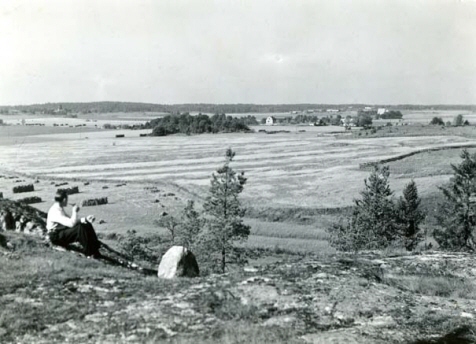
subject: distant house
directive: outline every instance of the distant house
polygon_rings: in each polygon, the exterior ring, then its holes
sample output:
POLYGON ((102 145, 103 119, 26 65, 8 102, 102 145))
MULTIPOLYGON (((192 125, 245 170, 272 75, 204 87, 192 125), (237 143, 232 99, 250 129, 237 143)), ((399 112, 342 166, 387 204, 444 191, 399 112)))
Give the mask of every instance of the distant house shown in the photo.
POLYGON ((335 113, 341 111, 338 109, 327 109, 326 111, 330 113, 335 113))
POLYGON ((378 108, 377 113, 378 115, 382 115, 386 113, 387 112, 389 111, 385 108, 378 108))
POLYGON ((270 117, 267 117, 266 121, 266 125, 273 125, 277 123, 277 119, 273 116, 268 116, 270 117))

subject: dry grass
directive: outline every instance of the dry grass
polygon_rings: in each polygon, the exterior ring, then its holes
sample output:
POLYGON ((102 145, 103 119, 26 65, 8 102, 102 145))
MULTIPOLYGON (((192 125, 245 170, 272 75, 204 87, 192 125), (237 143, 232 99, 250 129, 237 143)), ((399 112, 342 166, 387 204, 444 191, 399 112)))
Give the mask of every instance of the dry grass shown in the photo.
POLYGON ((399 276, 390 280, 390 284, 397 286, 405 290, 411 291, 412 293, 429 296, 469 299, 476 299, 476 284, 473 280, 451 276, 412 275, 408 276, 399 276))

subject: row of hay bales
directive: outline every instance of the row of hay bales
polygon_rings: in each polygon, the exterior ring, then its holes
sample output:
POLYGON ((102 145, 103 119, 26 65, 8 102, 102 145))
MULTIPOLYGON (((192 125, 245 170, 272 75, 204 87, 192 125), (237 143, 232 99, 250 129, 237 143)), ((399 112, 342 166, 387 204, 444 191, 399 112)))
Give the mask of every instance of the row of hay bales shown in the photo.
POLYGON ((79 187, 77 186, 73 186, 75 187, 62 188, 58 188, 57 191, 59 193, 65 192, 68 195, 76 194, 79 193, 79 187))
POLYGON ((106 197, 101 197, 103 198, 98 198, 83 200, 81 204, 81 206, 94 206, 108 204, 108 198, 106 197))
MULTIPOLYGON (((118 138, 124 138, 125 136, 125 134, 116 134, 115 137, 118 138)), ((150 135, 147 134, 139 134, 140 137, 146 137, 150 135)))
POLYGON ((34 192, 34 185, 32 184, 28 184, 26 185, 20 185, 13 187, 13 193, 34 192))

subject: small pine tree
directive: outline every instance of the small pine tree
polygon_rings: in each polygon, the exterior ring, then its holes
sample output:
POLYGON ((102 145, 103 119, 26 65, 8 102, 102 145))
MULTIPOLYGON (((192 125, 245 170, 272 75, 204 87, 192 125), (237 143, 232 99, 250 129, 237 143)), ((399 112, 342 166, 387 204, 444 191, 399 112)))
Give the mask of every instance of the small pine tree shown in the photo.
POLYGON ((406 185, 403 191, 403 197, 400 197, 397 207, 398 215, 398 221, 401 225, 402 237, 407 250, 413 250, 416 246, 421 238, 419 231, 419 224, 423 221, 425 217, 423 213, 420 209, 421 200, 418 195, 418 190, 415 182, 413 180, 408 184, 406 185))
POLYGON ((176 242, 192 251, 198 239, 200 231, 202 228, 202 221, 199 214, 194 207, 194 201, 189 200, 186 205, 182 212, 181 217, 181 221, 176 232, 176 242))
POLYGON ((468 151, 464 150, 461 154, 462 162, 458 165, 451 165, 454 174, 448 186, 440 188, 446 198, 446 202, 440 206, 438 220, 442 224, 442 228, 437 228, 434 233, 435 239, 443 249, 466 249, 475 250, 476 246, 474 234, 476 222, 475 219, 476 206, 474 198, 476 194, 476 154, 470 155, 468 151))
POLYGON ((331 245, 341 250, 348 251, 356 251, 366 249, 380 249, 388 246, 399 236, 395 207, 392 197, 393 193, 390 188, 388 179, 389 177, 389 170, 388 166, 380 167, 376 165, 373 171, 365 182, 365 188, 361 193, 362 199, 354 201, 355 205, 351 219, 346 223, 341 223, 329 229, 331 245))
POLYGON ((238 196, 243 191, 246 180, 243 172, 237 174, 230 166, 235 154, 231 149, 227 149, 225 157, 225 162, 212 176, 209 194, 203 206, 205 211, 207 224, 205 233, 201 237, 205 240, 207 249, 209 253, 216 252, 221 256, 221 270, 224 274, 226 266, 226 255, 232 249, 234 241, 246 239, 250 233, 250 227, 243 223, 243 218, 246 210, 242 207, 238 196))

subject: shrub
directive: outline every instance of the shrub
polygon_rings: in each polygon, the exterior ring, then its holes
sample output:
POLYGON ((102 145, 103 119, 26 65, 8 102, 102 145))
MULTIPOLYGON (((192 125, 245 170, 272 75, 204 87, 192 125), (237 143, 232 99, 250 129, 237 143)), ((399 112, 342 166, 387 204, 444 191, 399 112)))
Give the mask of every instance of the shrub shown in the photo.
POLYGON ((157 245, 161 243, 160 238, 157 236, 143 237, 145 236, 139 236, 135 230, 128 230, 125 236, 120 236, 118 239, 121 250, 128 256, 130 260, 140 260, 155 263, 159 261, 161 256, 161 250, 148 248, 148 245, 157 245))
POLYGON ((445 124, 442 118, 440 117, 433 117, 431 121, 430 120, 430 125, 445 125, 445 124))

